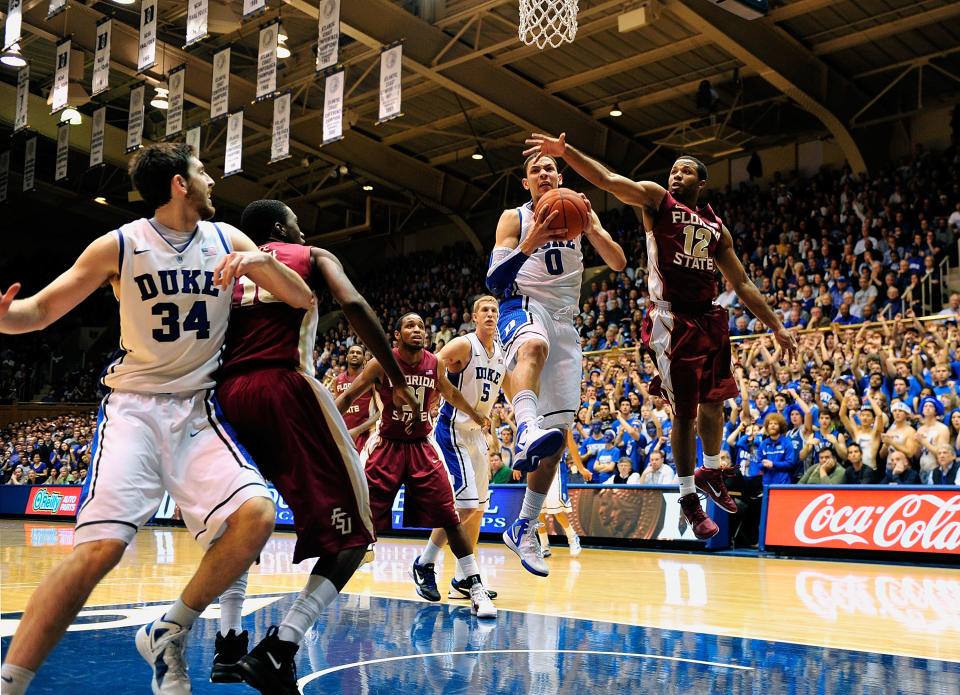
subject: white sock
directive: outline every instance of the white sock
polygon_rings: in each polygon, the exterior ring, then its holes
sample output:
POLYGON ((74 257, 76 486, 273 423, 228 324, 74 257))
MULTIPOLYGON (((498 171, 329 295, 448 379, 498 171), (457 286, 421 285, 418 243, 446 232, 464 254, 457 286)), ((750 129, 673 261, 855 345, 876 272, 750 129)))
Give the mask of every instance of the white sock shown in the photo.
POLYGON ((576 533, 571 525, 564 528, 564 532, 568 540, 577 537, 576 533))
POLYGON ((35 676, 35 672, 25 668, 5 663, 3 663, 1 673, 4 681, 2 689, 3 695, 24 695, 29 685, 35 676))
POLYGON ((163 616, 162 620, 175 623, 187 629, 191 627, 202 611, 192 609, 183 602, 182 598, 178 598, 176 602, 169 608, 163 616))
POLYGON ((442 548, 433 543, 432 540, 428 540, 427 544, 421 554, 419 563, 420 565, 435 564, 440 555, 442 548))
POLYGON ((220 611, 220 627, 219 631, 222 636, 226 636, 232 628, 238 636, 242 631, 241 616, 247 585, 248 572, 244 574, 222 593, 219 599, 220 611))
POLYGON ((469 578, 475 575, 479 575, 479 567, 475 555, 473 553, 457 559, 457 564, 464 576, 464 577, 469 578))
POLYGON ((720 454, 712 455, 703 454, 703 466, 707 468, 714 469, 720 469, 720 454))
POLYGON ((328 605, 334 601, 339 593, 334 585, 325 577, 317 575, 310 575, 307 585, 299 594, 280 624, 277 635, 280 640, 299 644, 305 633, 316 621, 328 605))
POLYGON ((696 492, 696 489, 694 480, 694 476, 679 476, 680 497, 696 492))
POLYGON ((528 487, 525 492, 519 519, 533 520, 537 520, 541 512, 546 497, 546 493, 538 493, 533 491, 528 487))
POLYGON ((531 390, 523 390, 515 394, 512 400, 512 405, 514 412, 515 420, 518 427, 525 422, 529 426, 535 424, 537 418, 538 400, 537 394, 531 390))

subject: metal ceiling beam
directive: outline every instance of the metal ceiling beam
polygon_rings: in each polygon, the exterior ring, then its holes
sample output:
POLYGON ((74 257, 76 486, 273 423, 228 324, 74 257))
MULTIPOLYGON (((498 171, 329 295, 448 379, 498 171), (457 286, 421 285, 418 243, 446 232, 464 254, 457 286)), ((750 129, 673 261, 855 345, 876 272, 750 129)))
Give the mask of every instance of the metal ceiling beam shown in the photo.
POLYGON ((814 44, 811 50, 816 55, 821 55, 833 53, 890 36, 944 21, 960 15, 960 2, 954 2, 944 6, 907 16, 859 31, 847 31, 843 35, 814 44))
POLYGON ((769 12, 766 18, 767 21, 776 22, 781 22, 792 18, 798 16, 812 12, 827 6, 835 4, 837 0, 795 0, 788 4, 774 9, 769 12))
POLYGON ((774 25, 743 21, 722 9, 699 0, 670 0, 666 7, 687 26, 708 36, 725 51, 739 60, 819 119, 835 138, 853 170, 858 173, 866 170, 866 163, 846 124, 856 108, 864 99, 857 88, 841 75, 818 59, 792 38, 774 25))

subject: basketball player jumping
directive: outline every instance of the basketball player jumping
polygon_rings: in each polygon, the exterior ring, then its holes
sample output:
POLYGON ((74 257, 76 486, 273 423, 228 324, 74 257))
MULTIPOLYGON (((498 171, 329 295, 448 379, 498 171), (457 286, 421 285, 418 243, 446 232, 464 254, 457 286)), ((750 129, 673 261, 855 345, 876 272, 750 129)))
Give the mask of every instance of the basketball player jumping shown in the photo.
MULTIPOLYGON (((297 534, 293 563, 317 557, 308 581, 277 627, 270 628, 263 640, 246 655, 246 632, 241 631, 240 616, 247 578, 242 576, 221 599, 221 629, 216 638, 216 654, 211 680, 225 682, 244 680, 265 694, 298 694, 294 657, 305 634, 358 568, 368 545, 375 540, 365 474, 352 439, 329 391, 315 378, 313 358, 318 316, 316 302, 307 310, 285 306, 249 279, 239 280, 234 291, 231 321, 216 397, 242 443, 292 510, 297 534)), ((246 206, 240 226, 263 250, 297 273, 318 294, 329 291, 341 307, 353 327, 397 387, 385 397, 419 415, 419 407, 373 311, 345 275, 337 258, 323 249, 306 246, 295 213, 279 200, 258 200, 246 206)), ((352 351, 364 356, 356 345, 352 351)))
POLYGON ((50 653, 100 580, 115 566, 142 524, 154 515, 166 489, 179 506, 188 529, 206 551, 197 570, 177 601, 162 617, 136 632, 137 649, 153 670, 151 686, 154 695, 182 695, 192 692, 184 658, 187 633, 204 608, 248 569, 273 531, 275 508, 261 474, 226 426, 212 391, 228 321, 234 279, 246 275, 277 298, 299 309, 311 307, 314 297, 305 282, 233 227, 204 221, 215 213, 210 197, 214 183, 189 145, 168 143, 141 149, 129 162, 134 186, 156 211, 154 217, 138 219, 91 242, 70 269, 30 299, 11 301, 19 286, 12 286, 0 301, 0 333, 21 333, 43 329, 75 307, 95 290, 110 281, 120 305, 121 352, 104 373, 103 384, 110 392, 101 403, 89 474, 82 490, 72 553, 50 571, 32 595, 2 666, 3 695, 24 694, 35 672, 50 653))
MULTIPOLYGON (((361 451, 369 437, 372 430, 379 418, 379 410, 376 405, 373 388, 365 393, 360 395, 343 417, 354 440, 357 451, 361 451)), ((348 349, 346 358, 347 369, 336 377, 333 387, 337 396, 346 391, 350 385, 362 372, 364 365, 364 349, 360 344, 355 344, 348 349)))
POLYGON ((625 253, 603 228, 584 197, 591 214, 581 236, 568 241, 563 238, 567 230, 548 227, 558 213, 542 209, 538 215, 533 211, 542 194, 559 187, 563 180, 553 156, 537 154, 526 159, 522 185, 531 192, 531 200, 520 207, 502 212, 485 284, 494 295, 503 293, 498 327, 513 390, 512 404, 517 424, 515 468, 530 471, 520 517, 503 533, 504 541, 520 557, 523 567, 537 576, 549 575, 537 537, 537 521, 556 471, 565 438, 564 431, 571 427, 580 401, 582 362, 580 337, 574 325, 579 300, 583 269, 581 239, 585 236, 608 265, 618 272, 626 266, 625 253))
MULTIPOLYGON (((421 413, 407 406, 398 407, 391 398, 390 381, 380 360, 372 359, 347 391, 337 398, 337 406, 341 413, 346 412, 358 395, 375 386, 384 405, 380 420, 361 454, 369 485, 371 511, 375 522, 387 523, 393 502, 401 486, 405 486, 404 523, 408 526, 444 529, 460 570, 469 587, 473 613, 481 618, 494 618, 497 611, 482 583, 472 544, 457 515, 449 477, 435 446, 428 438, 432 428, 427 410, 436 392, 455 408, 465 413, 481 428, 489 426, 489 418, 480 415, 446 376, 446 364, 424 348, 425 328, 423 320, 417 313, 407 313, 397 320, 395 335, 398 345, 393 352, 409 386, 414 389, 421 413)), ((425 591, 427 576, 418 556, 410 572, 420 595, 431 601, 440 599, 425 591)))
MULTIPOLYGON (((461 411, 451 402, 444 402, 440 409, 434 434, 454 486, 455 505, 462 524, 474 550, 478 541, 484 512, 489 502, 489 467, 485 434, 468 413, 461 411)), ((437 356, 447 367, 447 377, 481 416, 488 418, 501 389, 509 394, 508 376, 505 372, 502 353, 496 339, 498 304, 496 298, 488 295, 477 299, 473 304, 472 318, 476 325, 476 331, 456 338, 443 347, 437 356)), ((421 594, 433 601, 441 600, 437 589, 434 566, 447 539, 443 528, 435 528, 418 562, 423 569, 424 585, 421 594)), ((448 598, 470 597, 470 585, 459 573, 452 578, 448 598)), ((496 593, 488 589, 491 598, 496 598, 496 593)))
POLYGON ((704 512, 696 493, 697 487, 729 514, 738 511, 724 484, 720 468, 724 400, 738 396, 738 389, 731 373, 728 318, 725 309, 713 303, 717 293, 715 273, 718 268, 746 306, 771 331, 790 362, 797 356, 797 343, 750 280, 736 254, 730 232, 709 205, 696 206, 707 179, 707 168, 697 159, 684 155, 678 158, 671 169, 667 189, 651 181, 636 182, 616 174, 566 143, 564 133, 558 139, 535 133, 527 142, 530 156, 550 155, 564 158, 585 180, 641 210, 647 242, 651 307, 643 322, 641 335, 645 348, 652 353, 659 375, 651 382, 650 393, 668 399, 676 415, 670 437, 680 483, 680 502, 683 513, 700 540, 716 535, 718 527, 704 512), (703 446, 703 467, 696 469, 696 439, 698 432, 703 446))

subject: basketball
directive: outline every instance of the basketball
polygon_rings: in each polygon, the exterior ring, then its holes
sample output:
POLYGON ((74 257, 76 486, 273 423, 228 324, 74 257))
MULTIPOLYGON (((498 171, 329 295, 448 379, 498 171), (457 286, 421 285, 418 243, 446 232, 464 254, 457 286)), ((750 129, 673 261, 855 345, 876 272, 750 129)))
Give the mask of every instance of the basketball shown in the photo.
POLYGON ((539 198, 535 212, 539 215, 541 210, 546 206, 548 215, 556 209, 560 212, 550 225, 550 229, 567 229, 566 240, 573 239, 581 234, 588 221, 589 211, 580 194, 570 189, 564 188, 557 188, 549 191, 539 198))

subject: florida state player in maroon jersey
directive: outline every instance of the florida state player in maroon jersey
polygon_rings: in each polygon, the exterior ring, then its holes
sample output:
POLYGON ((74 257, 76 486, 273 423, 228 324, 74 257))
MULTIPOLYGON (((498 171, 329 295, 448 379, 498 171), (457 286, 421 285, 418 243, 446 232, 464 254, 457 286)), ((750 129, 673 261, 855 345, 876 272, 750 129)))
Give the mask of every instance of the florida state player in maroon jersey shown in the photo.
MULTIPOLYGON (((360 395, 343 416, 357 450, 362 451, 373 427, 379 418, 379 411, 373 398, 373 388, 360 395)), ((346 357, 347 369, 336 377, 334 384, 334 395, 338 396, 346 391, 355 379, 361 374, 364 364, 364 348, 359 345, 353 345, 348 349, 346 357)))
POLYGON ((696 491, 698 487, 728 513, 737 510, 723 483, 719 459, 723 427, 723 401, 738 394, 730 367, 729 325, 726 310, 712 302, 717 294, 715 272, 719 270, 748 309, 771 330, 790 361, 796 357, 797 341, 781 322, 748 276, 736 255, 731 234, 709 205, 698 207, 698 197, 706 185, 707 167, 693 157, 681 155, 670 170, 667 189, 652 181, 633 181, 614 173, 565 142, 565 133, 556 138, 536 133, 526 142, 530 147, 524 152, 563 157, 572 168, 594 185, 616 196, 622 202, 640 209, 647 238, 651 307, 645 318, 641 336, 645 347, 651 352, 659 372, 649 391, 670 401, 675 416, 671 439, 680 485, 682 511, 699 539, 706 539, 718 533, 718 527, 703 511, 696 491), (696 469, 696 437, 698 432, 703 446, 703 467, 696 469))
MULTIPOLYGON (((412 311, 398 318, 395 333, 398 347, 393 350, 409 387, 414 389, 420 408, 419 412, 395 404, 389 397, 392 382, 377 359, 371 360, 349 389, 336 400, 341 414, 348 409, 358 395, 373 386, 377 388, 384 406, 380 419, 362 454, 370 491, 370 507, 378 528, 388 528, 392 503, 401 487, 405 485, 404 522, 406 526, 444 529, 460 569, 470 585, 472 612, 479 617, 495 618, 496 609, 481 581, 472 542, 460 523, 455 507, 453 491, 446 467, 436 446, 428 437, 432 430, 428 409, 436 392, 482 427, 489 426, 489 419, 478 414, 446 375, 446 364, 424 348, 425 330, 423 319, 412 311)), ((420 565, 418 555, 410 571, 419 595, 430 601, 440 601, 432 564, 420 565)))
MULTIPOLYGON (((306 310, 289 307, 249 280, 236 283, 217 398, 244 447, 257 458, 261 471, 276 487, 293 512, 298 537, 293 562, 318 557, 307 583, 278 627, 271 628, 264 639, 246 655, 247 632, 241 632, 240 615, 246 584, 246 575, 221 596, 221 624, 211 679, 218 682, 243 680, 266 694, 298 693, 294 657, 304 633, 335 598, 362 561, 367 545, 375 539, 365 474, 353 442, 330 394, 314 377, 313 352, 318 317, 316 303, 306 310)), ((330 291, 359 335, 400 387, 383 393, 383 399, 419 413, 415 395, 402 381, 403 373, 373 312, 346 277, 337 258, 323 249, 306 247, 294 213, 280 201, 262 200, 249 204, 242 215, 241 226, 261 248, 303 278, 316 294, 330 291)))

